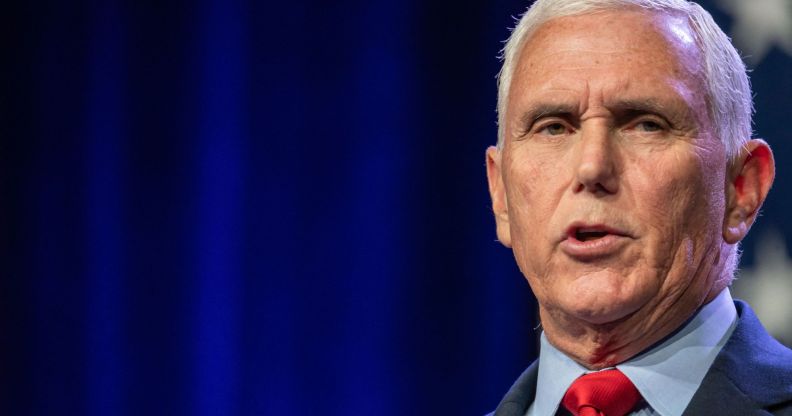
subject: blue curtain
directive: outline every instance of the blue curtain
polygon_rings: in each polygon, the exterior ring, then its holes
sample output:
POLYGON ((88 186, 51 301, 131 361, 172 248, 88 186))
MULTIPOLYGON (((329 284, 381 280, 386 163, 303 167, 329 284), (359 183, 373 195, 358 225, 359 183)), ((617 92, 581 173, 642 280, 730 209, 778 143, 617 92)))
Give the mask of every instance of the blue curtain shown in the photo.
MULTIPOLYGON (((256 2, 205 0, 194 2, 104 1, 19 3, 2 16, 4 55, 0 162, 2 256, 0 414, 142 415, 343 415, 482 414, 491 410, 519 373, 536 355, 535 302, 508 250, 496 242, 485 181, 484 149, 495 141, 496 56, 525 1, 450 2, 442 1, 328 1, 256 2)), ((770 200, 767 216, 789 212, 788 199, 770 200)), ((784 119, 760 106, 759 121, 784 119)), ((778 159, 788 160, 789 146, 777 145, 778 159)), ((787 71, 780 94, 792 94, 787 71)), ((767 88, 778 90, 755 81, 760 99, 767 88)), ((789 188, 789 178, 782 176, 776 188, 789 188)))

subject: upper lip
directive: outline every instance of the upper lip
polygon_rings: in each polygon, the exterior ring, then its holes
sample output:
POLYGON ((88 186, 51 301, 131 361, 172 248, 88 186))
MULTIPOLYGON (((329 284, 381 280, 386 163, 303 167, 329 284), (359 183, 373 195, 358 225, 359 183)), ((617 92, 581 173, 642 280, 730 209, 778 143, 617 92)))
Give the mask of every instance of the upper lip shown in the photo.
POLYGON ((568 238, 576 238, 576 235, 581 232, 601 232, 614 235, 628 237, 632 237, 632 235, 627 231, 619 227, 611 225, 607 225, 602 223, 592 223, 580 221, 575 221, 567 227, 562 237, 562 241, 568 238))

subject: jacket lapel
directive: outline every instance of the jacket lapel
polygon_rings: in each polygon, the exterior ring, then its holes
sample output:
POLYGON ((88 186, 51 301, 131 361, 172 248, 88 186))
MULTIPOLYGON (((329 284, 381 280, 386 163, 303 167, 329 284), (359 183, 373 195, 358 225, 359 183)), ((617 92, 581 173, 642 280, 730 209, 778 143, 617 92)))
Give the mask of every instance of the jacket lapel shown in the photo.
POLYGON ((738 324, 729 340, 717 357, 683 415, 689 416, 719 414, 750 415, 767 415, 771 413, 766 409, 780 409, 792 407, 792 351, 780 344, 766 332, 748 305, 741 301, 734 301, 738 314, 738 324))
POLYGON ((761 409, 756 402, 751 399, 742 392, 730 381, 728 377, 719 371, 710 370, 703 381, 701 386, 692 399, 690 403, 683 413, 683 416, 726 415, 768 415, 769 413, 761 409))
POLYGON ((494 412, 493 416, 523 416, 535 397, 536 387, 538 372, 538 360, 532 363, 522 374, 512 386, 494 412))

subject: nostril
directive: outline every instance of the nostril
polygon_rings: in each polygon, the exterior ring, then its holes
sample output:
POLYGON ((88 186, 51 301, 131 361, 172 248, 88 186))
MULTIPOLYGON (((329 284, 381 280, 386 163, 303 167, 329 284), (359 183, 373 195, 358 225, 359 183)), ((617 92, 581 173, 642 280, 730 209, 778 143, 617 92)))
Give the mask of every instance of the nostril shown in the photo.
POLYGON ((612 176, 602 177, 595 180, 587 181, 579 180, 574 187, 574 193, 589 192, 596 194, 615 194, 618 190, 619 186, 617 177, 612 176))

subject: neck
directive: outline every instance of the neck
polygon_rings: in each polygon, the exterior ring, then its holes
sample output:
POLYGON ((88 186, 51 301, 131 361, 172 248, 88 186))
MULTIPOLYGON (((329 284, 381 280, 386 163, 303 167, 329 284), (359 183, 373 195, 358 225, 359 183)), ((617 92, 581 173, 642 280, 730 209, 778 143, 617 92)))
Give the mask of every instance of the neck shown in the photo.
POLYGON ((702 306, 710 302, 725 288, 725 284, 715 284, 710 291, 700 298, 682 296, 665 304, 652 304, 616 321, 603 324, 594 324, 560 312, 548 310, 540 306, 540 316, 543 328, 549 342, 568 356, 589 370, 598 370, 616 365, 632 358, 668 336, 685 323, 702 306))

